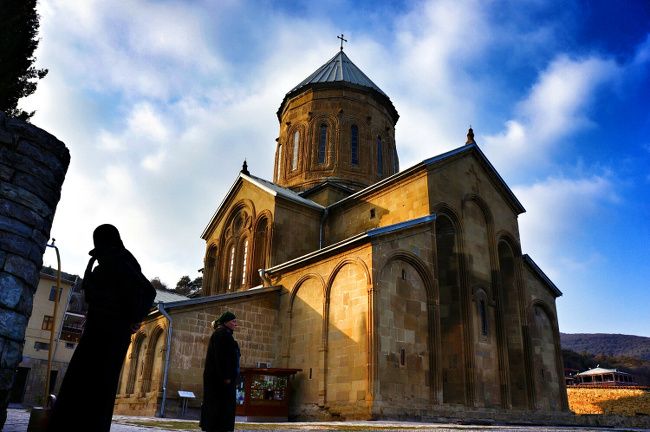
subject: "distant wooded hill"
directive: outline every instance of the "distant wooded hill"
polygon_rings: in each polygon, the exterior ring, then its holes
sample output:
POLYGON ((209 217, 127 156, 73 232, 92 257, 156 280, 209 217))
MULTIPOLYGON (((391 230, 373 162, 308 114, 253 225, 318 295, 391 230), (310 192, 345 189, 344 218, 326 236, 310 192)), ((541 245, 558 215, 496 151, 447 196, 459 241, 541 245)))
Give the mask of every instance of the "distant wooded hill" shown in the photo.
POLYGON ((596 366, 607 368, 614 368, 636 375, 640 385, 650 385, 650 338, 645 337, 617 334, 568 334, 560 333, 564 367, 581 371, 585 371, 596 366))
POLYGON ((650 337, 646 337, 618 334, 604 334, 600 333, 592 334, 572 334, 560 333, 561 343, 562 348, 566 349, 579 353, 587 353, 595 355, 602 355, 614 357, 632 357, 644 360, 650 361, 650 337))

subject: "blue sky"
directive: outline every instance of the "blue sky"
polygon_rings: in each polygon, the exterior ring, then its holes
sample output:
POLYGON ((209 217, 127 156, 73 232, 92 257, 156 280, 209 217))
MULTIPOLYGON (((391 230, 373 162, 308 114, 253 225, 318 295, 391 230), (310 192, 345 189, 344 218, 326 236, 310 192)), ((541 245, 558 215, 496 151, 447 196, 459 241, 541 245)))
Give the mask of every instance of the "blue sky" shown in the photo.
MULTIPOLYGON (((521 245, 564 293, 557 303, 561 331, 620 333, 650 336, 650 245, 650 109, 650 3, 644 0, 606 1, 361 1, 299 2, 243 1, 39 1, 41 24, 38 64, 51 70, 34 95, 23 101, 24 108, 38 110, 32 122, 54 134, 68 145, 72 158, 52 232, 60 248, 65 272, 83 273, 93 228, 104 221, 116 224, 149 277, 157 276, 172 287, 182 275, 198 276, 205 248, 200 234, 247 158, 252 174, 270 179, 278 125, 275 114, 285 93, 338 52, 338 33, 347 36, 346 53, 391 99, 401 116, 396 128, 396 141, 402 169, 463 144, 468 125, 472 125, 480 146, 528 211, 520 216, 521 245)), ((55 263, 54 257, 46 254, 45 263, 55 263)))

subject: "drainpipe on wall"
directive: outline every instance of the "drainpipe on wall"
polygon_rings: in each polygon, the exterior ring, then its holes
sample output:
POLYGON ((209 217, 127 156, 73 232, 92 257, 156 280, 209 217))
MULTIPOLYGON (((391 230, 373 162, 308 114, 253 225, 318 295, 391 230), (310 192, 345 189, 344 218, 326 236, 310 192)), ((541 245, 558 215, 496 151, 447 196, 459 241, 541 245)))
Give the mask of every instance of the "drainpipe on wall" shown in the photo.
POLYGON ((319 236, 319 249, 322 249, 324 240, 324 222, 328 215, 328 208, 326 207, 321 217, 320 223, 319 236))
POLYGON ((165 311, 163 302, 159 302, 157 305, 160 312, 167 320, 169 325, 168 326, 166 346, 165 361, 163 379, 163 393, 162 397, 161 406, 158 414, 159 417, 164 418, 165 416, 165 409, 167 393, 167 386, 169 366, 170 355, 171 347, 172 323, 172 319, 170 315, 165 311))

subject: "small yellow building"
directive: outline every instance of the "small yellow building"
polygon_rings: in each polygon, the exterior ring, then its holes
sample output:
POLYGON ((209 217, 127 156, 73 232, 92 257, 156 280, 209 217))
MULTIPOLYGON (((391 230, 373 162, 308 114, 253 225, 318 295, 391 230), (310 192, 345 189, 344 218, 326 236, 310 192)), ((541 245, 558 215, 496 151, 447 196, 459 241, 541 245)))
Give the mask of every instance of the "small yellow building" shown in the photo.
POLYGON ((389 97, 341 51, 285 95, 277 113, 280 129, 276 145, 273 182, 254 176, 245 165, 202 233, 206 246, 202 297, 159 305, 134 339, 125 364, 116 413, 176 415, 181 405, 178 391, 191 391, 197 397, 189 401, 190 415, 200 407, 205 352, 211 331, 210 322, 227 309, 236 313, 240 325, 236 335, 242 350, 242 367, 261 365, 302 370, 293 378, 290 417, 304 419, 356 419, 462 417, 522 419, 568 411, 555 300, 561 293, 529 256, 522 253, 517 218, 525 209, 477 145, 470 128, 464 145, 400 171, 395 135, 398 113, 389 97))
POLYGON ((50 393, 57 393, 82 332, 87 308, 84 302, 81 287, 81 279, 77 276, 62 272, 57 313, 54 317, 54 302, 56 294, 57 271, 49 267, 42 267, 40 274, 39 284, 33 298, 33 310, 26 329, 22 360, 17 369, 10 402, 23 404, 27 406, 42 405, 45 397, 45 384, 51 330, 54 326, 54 342, 52 346, 52 362, 50 374, 50 393))

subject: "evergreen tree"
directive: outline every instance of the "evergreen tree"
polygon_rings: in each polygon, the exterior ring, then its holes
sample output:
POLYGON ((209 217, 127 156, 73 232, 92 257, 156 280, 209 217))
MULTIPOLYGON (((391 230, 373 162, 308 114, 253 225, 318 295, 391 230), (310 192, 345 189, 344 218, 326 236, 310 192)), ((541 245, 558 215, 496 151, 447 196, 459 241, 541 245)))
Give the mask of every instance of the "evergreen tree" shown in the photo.
POLYGON ((190 291, 190 287, 191 281, 190 277, 187 275, 181 277, 176 286, 176 290, 179 294, 184 295, 188 295, 190 291))
POLYGON ((2 0, 0 4, 0 111, 4 111, 9 117, 17 117, 27 121, 35 112, 26 112, 17 107, 19 99, 32 94, 36 90, 37 80, 43 78, 47 73, 48 69, 36 69, 33 65, 35 58, 33 54, 39 41, 36 37, 39 25, 39 17, 36 11, 36 0, 2 0))
POLYGON ((163 282, 161 281, 159 277, 154 277, 154 278, 150 280, 150 282, 153 286, 155 289, 168 291, 169 289, 167 285, 163 282))

